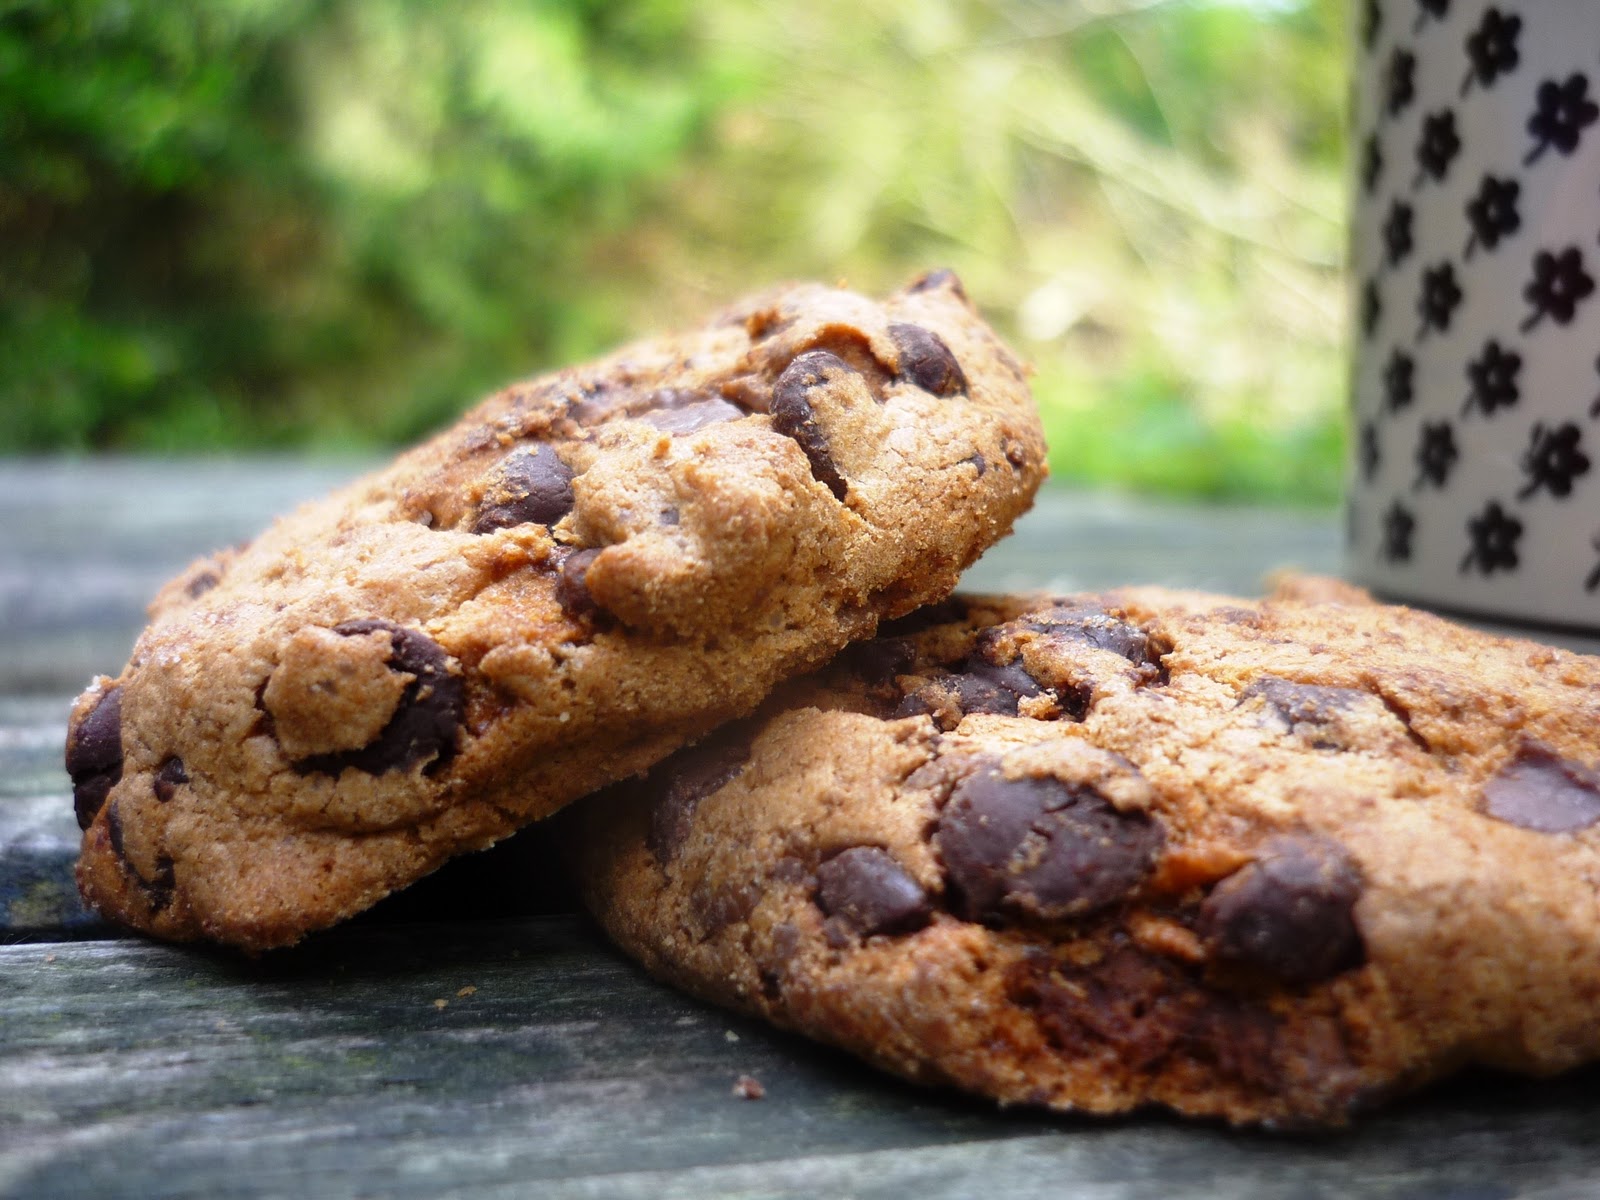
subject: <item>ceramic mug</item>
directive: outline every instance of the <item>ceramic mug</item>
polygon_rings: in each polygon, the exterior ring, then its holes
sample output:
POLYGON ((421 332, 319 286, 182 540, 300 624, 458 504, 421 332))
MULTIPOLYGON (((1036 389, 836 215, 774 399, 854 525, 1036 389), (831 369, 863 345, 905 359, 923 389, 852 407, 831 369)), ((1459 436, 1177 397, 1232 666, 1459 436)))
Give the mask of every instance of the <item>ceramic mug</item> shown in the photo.
POLYGON ((1349 573, 1383 597, 1500 623, 1600 639, 1600 100, 1600 0, 1361 0, 1357 7, 1352 110, 1355 171, 1350 268, 1356 293, 1352 367, 1353 455, 1347 504, 1349 573))

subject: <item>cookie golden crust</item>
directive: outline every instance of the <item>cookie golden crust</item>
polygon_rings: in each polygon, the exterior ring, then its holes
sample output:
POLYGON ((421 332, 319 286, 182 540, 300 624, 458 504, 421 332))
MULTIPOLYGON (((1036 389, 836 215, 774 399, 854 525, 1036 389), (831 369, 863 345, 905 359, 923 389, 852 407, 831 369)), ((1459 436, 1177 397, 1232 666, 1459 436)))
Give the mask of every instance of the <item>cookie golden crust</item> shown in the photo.
POLYGON ((754 707, 779 680, 815 667, 886 619, 947 594, 961 572, 1027 508, 1044 472, 1043 442, 1020 365, 975 315, 953 276, 936 272, 882 303, 818 285, 781 288, 728 310, 701 331, 630 346, 599 362, 506 389, 386 469, 279 521, 250 545, 200 562, 164 589, 122 675, 96 681, 74 708, 66 755, 84 840, 78 880, 87 900, 109 916, 166 938, 210 938, 252 949, 284 945, 361 909, 460 852, 482 847, 754 707))
POLYGON ((1051 599, 954 598, 849 649, 824 672, 786 686, 758 713, 567 814, 588 902, 611 935, 655 973, 704 996, 842 1046, 910 1079, 961 1086, 1005 1102, 1108 1114, 1156 1104, 1187 1114, 1272 1126, 1343 1123, 1354 1112, 1467 1063, 1548 1074, 1600 1055, 1593 1004, 1600 982, 1600 660, 1477 633, 1418 612, 1367 603, 1351 591, 1300 585, 1266 602, 1146 589, 1051 599))

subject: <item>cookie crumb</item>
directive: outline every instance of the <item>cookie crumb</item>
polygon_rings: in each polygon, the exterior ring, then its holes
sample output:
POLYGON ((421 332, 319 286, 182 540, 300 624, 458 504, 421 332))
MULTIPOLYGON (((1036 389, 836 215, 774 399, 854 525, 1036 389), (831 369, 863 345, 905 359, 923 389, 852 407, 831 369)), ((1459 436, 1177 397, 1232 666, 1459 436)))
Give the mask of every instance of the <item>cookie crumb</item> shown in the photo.
POLYGON ((732 1087, 732 1094, 746 1100, 759 1100, 764 1098, 765 1094, 764 1086, 754 1077, 747 1075, 740 1075, 732 1087))
POLYGON ((468 985, 461 988, 457 991, 456 996, 462 998, 470 996, 476 993, 478 989, 475 985, 468 985))
POLYGON ((726 1030, 724 1034, 725 1040, 729 1043, 736 1043, 740 1040, 739 1035, 732 1030, 726 1030))
POLYGON ((438 1010, 442 1011, 448 1007, 449 1001, 444 998, 435 998, 432 1005, 438 1010))
POLYGON ((43 960, 48 964, 56 961, 56 953, 48 953, 43 960))

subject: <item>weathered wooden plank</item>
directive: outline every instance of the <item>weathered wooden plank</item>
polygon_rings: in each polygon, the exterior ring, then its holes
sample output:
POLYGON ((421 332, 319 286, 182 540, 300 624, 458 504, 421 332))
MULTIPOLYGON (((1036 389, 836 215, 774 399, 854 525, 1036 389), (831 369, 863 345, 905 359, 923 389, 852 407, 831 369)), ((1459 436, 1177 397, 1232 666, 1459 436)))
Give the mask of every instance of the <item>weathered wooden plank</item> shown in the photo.
POLYGON ((1246 1134, 1152 1116, 1109 1122, 1010 1112, 883 1077, 838 1054, 711 1009, 647 980, 576 917, 509 922, 342 930, 261 962, 131 941, 0 948, 0 1193, 19 1196, 518 1195, 573 1197, 1074 1195, 1126 1200, 1201 1193, 1242 1197, 1495 1197, 1557 1195, 1600 1178, 1600 1072, 1541 1082, 1475 1076, 1401 1105, 1344 1133, 1309 1139, 1246 1134), (763 1082, 765 1099, 741 1100, 731 1089, 741 1073, 763 1082))

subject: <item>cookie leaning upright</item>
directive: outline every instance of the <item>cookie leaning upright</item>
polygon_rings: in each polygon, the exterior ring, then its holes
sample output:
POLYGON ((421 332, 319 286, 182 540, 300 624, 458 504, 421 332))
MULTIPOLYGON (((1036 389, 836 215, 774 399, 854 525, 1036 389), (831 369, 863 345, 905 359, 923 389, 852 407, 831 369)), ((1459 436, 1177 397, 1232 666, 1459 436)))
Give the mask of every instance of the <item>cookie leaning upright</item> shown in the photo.
POLYGON ((254 949, 283 945, 359 910, 460 852, 482 847, 752 708, 780 679, 815 667, 889 618, 948 593, 962 570, 1027 508, 1043 473, 1043 442, 1020 365, 974 313, 953 275, 937 272, 881 304, 820 285, 786 287, 741 303, 698 332, 636 344, 601 361, 506 389, 389 467, 279 521, 254 542, 197 564, 163 591, 122 675, 96 681, 74 707, 65 755, 84 837, 78 880, 87 900, 108 915, 167 938, 211 938, 254 949))
POLYGON ((760 712, 563 817, 589 903, 610 934, 654 972, 702 995, 847 1048, 913 1080, 958 1085, 1006 1102, 1106 1113, 1152 1104, 1241 1123, 1327 1123, 1470 1062, 1543 1075, 1600 1057, 1594 999, 1600 987, 1600 660, 1475 632, 1419 612, 1361 602, 1347 589, 1302 583, 1263 603, 1149 589, 1062 598, 955 598, 850 649, 820 674, 784 687, 760 712))

